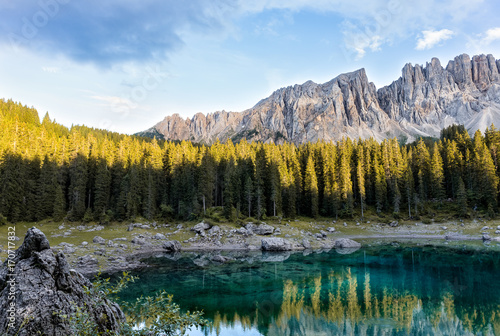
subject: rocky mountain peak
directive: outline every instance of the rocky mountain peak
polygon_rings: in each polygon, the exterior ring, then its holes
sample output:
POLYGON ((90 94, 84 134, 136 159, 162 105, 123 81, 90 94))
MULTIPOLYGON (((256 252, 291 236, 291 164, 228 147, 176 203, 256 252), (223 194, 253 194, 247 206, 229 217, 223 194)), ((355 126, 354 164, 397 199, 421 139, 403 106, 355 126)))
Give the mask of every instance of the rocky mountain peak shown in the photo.
POLYGON ((278 89, 253 107, 240 113, 224 111, 206 115, 196 114, 192 119, 184 120, 177 115, 168 117, 146 132, 154 134, 159 131, 166 139, 179 140, 190 140, 210 144, 217 139, 238 141, 242 139, 275 142, 291 141, 297 144, 309 141, 326 140, 337 140, 343 137, 361 138, 372 137, 381 140, 388 137, 403 137, 410 140, 418 136, 437 136, 442 128, 454 123, 466 123, 473 130, 484 127, 485 122, 500 120, 500 62, 491 55, 478 55, 471 58, 465 53, 449 61, 445 69, 438 58, 433 58, 423 66, 409 63, 403 67, 401 77, 389 85, 378 89, 369 80, 364 68, 340 75, 325 83, 318 84, 311 81, 278 89))

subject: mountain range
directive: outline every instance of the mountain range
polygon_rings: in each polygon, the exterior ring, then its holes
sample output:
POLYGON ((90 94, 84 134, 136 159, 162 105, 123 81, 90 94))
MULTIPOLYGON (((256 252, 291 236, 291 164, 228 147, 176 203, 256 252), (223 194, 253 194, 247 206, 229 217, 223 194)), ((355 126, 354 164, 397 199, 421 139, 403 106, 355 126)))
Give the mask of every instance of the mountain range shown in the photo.
POLYGON ((322 140, 338 140, 343 137, 358 138, 373 137, 378 140, 395 137, 402 140, 411 140, 421 136, 437 137, 441 129, 452 124, 463 124, 472 133, 484 129, 494 123, 500 125, 500 62, 491 55, 478 55, 471 58, 465 53, 456 57, 443 67, 438 59, 434 58, 424 66, 407 64, 403 67, 401 77, 387 86, 378 89, 369 81, 365 69, 343 74, 321 85, 311 81, 279 89, 253 107, 241 112, 218 111, 207 115, 200 113, 186 119, 177 114, 168 116, 151 128, 138 134, 153 136, 170 140, 188 140, 201 143, 210 144, 218 139, 223 142, 229 139, 236 143, 242 139, 280 143, 287 141, 297 144, 322 140))

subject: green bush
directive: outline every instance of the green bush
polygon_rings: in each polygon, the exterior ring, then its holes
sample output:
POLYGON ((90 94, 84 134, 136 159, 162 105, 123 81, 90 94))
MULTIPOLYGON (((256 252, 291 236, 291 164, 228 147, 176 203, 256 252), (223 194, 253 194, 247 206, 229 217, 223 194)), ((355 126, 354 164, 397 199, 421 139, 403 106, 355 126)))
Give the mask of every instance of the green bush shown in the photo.
MULTIPOLYGON (((132 303, 118 302, 117 294, 127 287, 128 283, 133 282, 139 278, 130 275, 125 271, 116 284, 112 284, 109 278, 102 278, 100 273, 97 275, 92 287, 86 289, 87 294, 93 297, 96 302, 101 303, 108 299, 116 302, 120 304, 126 316, 126 321, 121 326, 120 336, 151 336, 155 335, 170 336, 184 336, 188 330, 194 327, 210 326, 210 322, 202 317, 204 313, 200 311, 182 313, 178 304, 173 302, 173 296, 168 294, 164 291, 158 292, 155 296, 141 297, 132 303), (134 330, 134 327, 145 321, 145 327, 139 330, 134 330)), ((76 307, 75 312, 69 316, 58 314, 59 317, 65 319, 69 322, 72 335, 85 336, 95 336, 98 329, 99 329, 94 319, 89 318, 88 311, 83 307, 76 307)), ((102 335, 112 336, 118 336, 118 334, 107 332, 102 335)))

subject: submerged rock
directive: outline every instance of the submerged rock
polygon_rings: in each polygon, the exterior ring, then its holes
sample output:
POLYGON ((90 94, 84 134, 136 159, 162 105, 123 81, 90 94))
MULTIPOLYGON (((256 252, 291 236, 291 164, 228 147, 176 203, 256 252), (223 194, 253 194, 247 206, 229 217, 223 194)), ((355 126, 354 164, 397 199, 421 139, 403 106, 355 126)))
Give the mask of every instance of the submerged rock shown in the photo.
POLYGON ((35 228, 30 228, 27 233, 24 242, 11 260, 16 264, 10 270, 6 260, 0 269, 0 312, 0 335, 11 335, 26 336, 37 335, 41 332, 45 335, 64 336, 72 334, 68 320, 61 315, 70 315, 79 307, 89 315, 89 319, 97 324, 96 334, 109 335, 113 333, 121 334, 120 325, 124 320, 124 315, 118 305, 106 299, 98 302, 96 298, 89 295, 85 288, 92 288, 90 281, 74 270, 70 270, 64 254, 60 252, 56 253, 50 248, 48 240, 42 232, 35 228), (11 274, 15 274, 15 283, 10 281, 14 278, 11 274), (9 309, 13 310, 11 316, 9 309))

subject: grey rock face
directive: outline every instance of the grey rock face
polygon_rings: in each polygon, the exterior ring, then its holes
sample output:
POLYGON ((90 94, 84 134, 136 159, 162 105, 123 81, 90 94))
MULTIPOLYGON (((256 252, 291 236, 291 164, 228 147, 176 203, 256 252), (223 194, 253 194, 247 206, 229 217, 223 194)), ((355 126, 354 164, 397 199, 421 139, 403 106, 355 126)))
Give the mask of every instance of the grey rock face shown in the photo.
POLYGON ((163 249, 170 252, 177 252, 181 250, 182 246, 180 242, 176 240, 171 240, 173 241, 168 241, 163 244, 163 249))
POLYGON ((292 244, 287 240, 286 239, 273 237, 274 238, 263 238, 261 242, 262 246, 262 250, 267 251, 288 251, 292 250, 292 244))
POLYGON ((456 57, 444 68, 438 59, 434 58, 424 66, 407 64, 403 69, 401 77, 388 86, 378 89, 368 79, 364 69, 341 75, 324 84, 319 84, 309 81, 303 84, 281 88, 249 109, 239 113, 222 111, 204 115, 200 113, 189 119, 183 119, 178 115, 169 116, 145 133, 161 134, 168 140, 189 140, 210 144, 218 139, 222 141, 242 139, 281 143, 285 140, 297 144, 322 140, 339 140, 343 137, 384 139, 404 136, 411 140, 418 136, 437 136, 442 128, 454 123, 465 124, 471 133, 495 123, 500 124, 500 87, 499 62, 491 55, 478 55, 471 58, 464 54, 456 57))
POLYGON ((50 247, 48 241, 42 232, 34 227, 27 231, 24 243, 17 251, 14 259, 16 279, 14 300, 10 301, 8 297, 11 287, 9 272, 6 261, 0 269, 0 323, 0 334, 25 336, 36 335, 41 331, 46 335, 71 335, 68 322, 57 314, 71 314, 77 306, 88 312, 90 318, 96 322, 99 329, 95 332, 105 334, 105 329, 120 334, 120 323, 124 320, 124 316, 118 305, 111 302, 106 299, 98 303, 86 293, 84 286, 91 287, 91 283, 78 272, 70 271, 64 254, 60 252, 56 254, 50 247), (2 313, 8 311, 11 302, 15 303, 15 317, 14 328, 8 329, 9 325, 8 314, 2 313), (19 329, 24 322, 23 328, 19 329))

